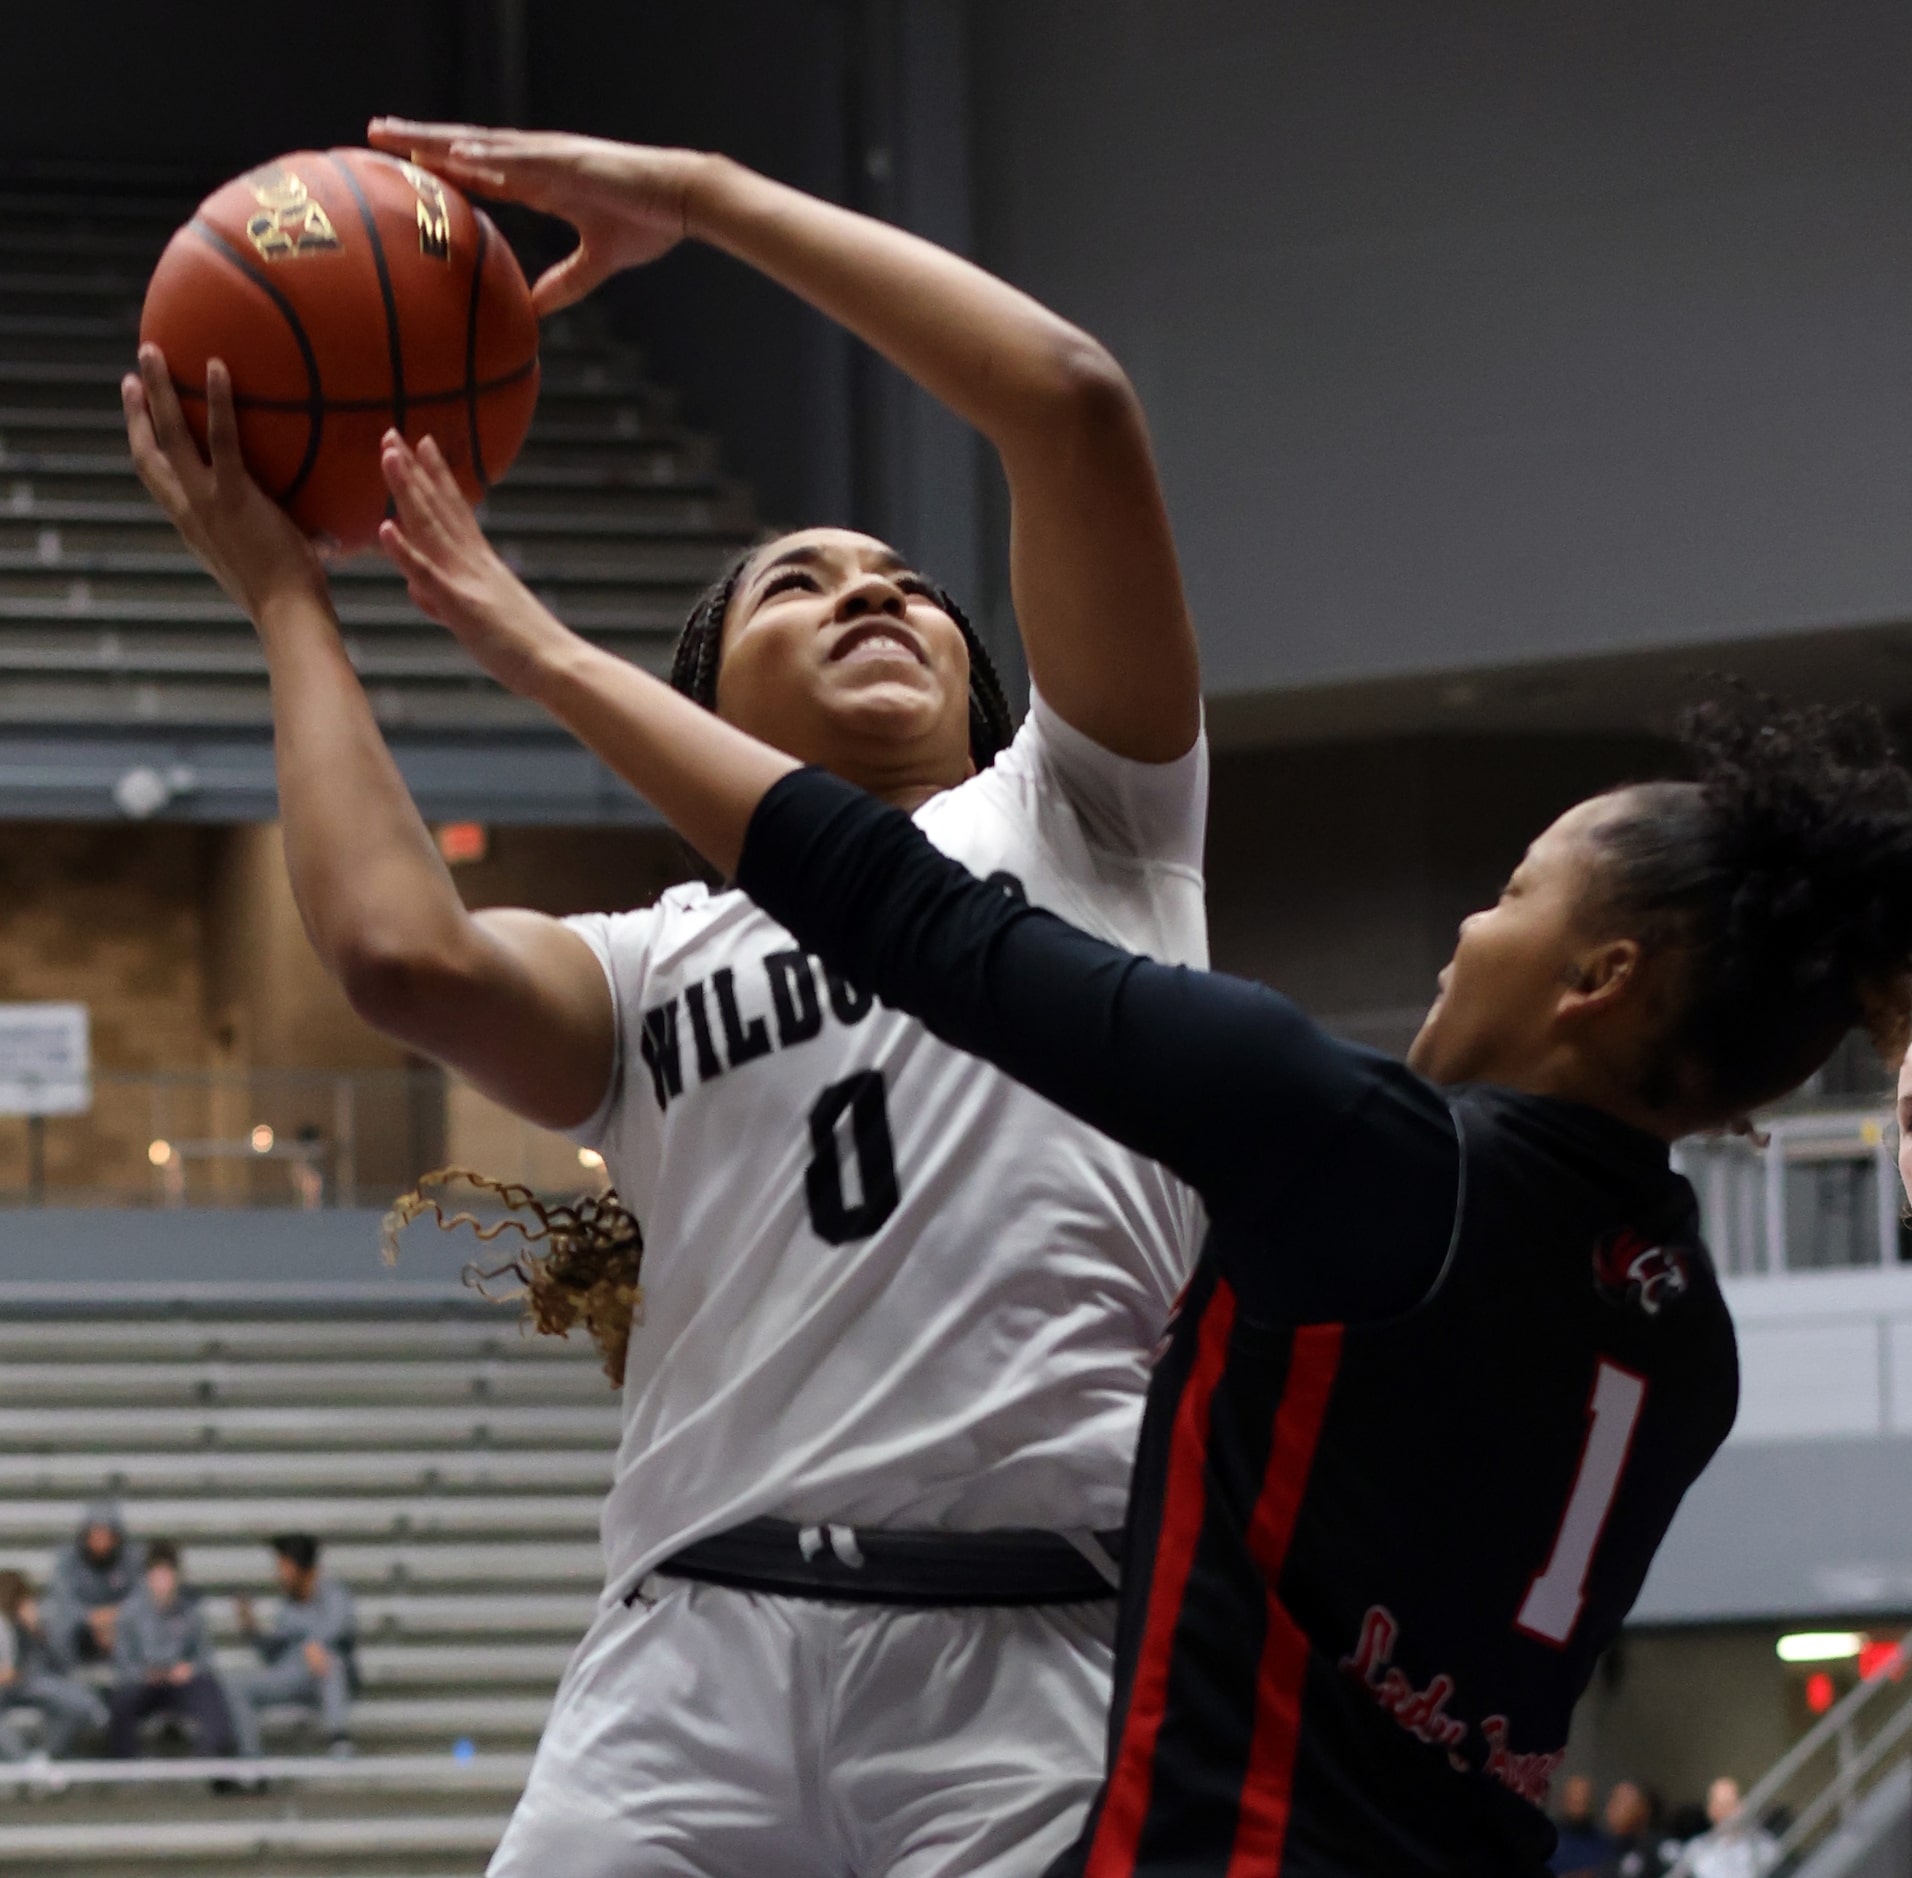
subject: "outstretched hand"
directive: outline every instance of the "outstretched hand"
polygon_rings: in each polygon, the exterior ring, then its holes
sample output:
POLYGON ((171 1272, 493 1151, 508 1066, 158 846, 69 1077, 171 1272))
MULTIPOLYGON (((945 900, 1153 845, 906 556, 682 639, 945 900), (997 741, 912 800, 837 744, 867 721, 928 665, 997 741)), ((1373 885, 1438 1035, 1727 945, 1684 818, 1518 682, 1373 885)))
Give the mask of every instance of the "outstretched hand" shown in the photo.
POLYGON ((689 193, 701 156, 691 151, 625 144, 574 134, 505 130, 377 117, 368 126, 368 140, 376 148, 407 158, 474 192, 520 203, 571 223, 580 238, 572 254, 543 273, 532 290, 538 315, 551 315, 583 298, 614 273, 658 259, 688 234, 689 193))
POLYGON ((381 466, 396 514, 380 527, 379 545, 405 578, 411 598, 423 613, 452 632, 484 671, 512 690, 524 691, 539 653, 573 637, 505 564, 483 532, 435 441, 428 435, 415 450, 394 430, 382 440, 381 466))
POLYGON ((137 374, 126 374, 121 387, 131 453, 142 483, 167 514, 193 553, 236 603, 257 621, 263 609, 284 595, 326 595, 326 577, 316 551, 287 514, 250 478, 241 456, 230 376, 223 362, 213 359, 207 366, 209 462, 203 458, 187 423, 160 348, 149 344, 139 349, 137 374))

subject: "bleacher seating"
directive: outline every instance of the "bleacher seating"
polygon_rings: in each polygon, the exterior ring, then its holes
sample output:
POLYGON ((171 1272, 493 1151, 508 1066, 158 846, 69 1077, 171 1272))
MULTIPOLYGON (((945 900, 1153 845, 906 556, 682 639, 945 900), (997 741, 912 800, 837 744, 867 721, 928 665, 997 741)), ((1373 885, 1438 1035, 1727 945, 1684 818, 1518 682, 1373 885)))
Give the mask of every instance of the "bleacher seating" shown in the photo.
MULTIPOLYGON (((190 1579, 204 1590, 222 1658, 246 1662, 230 1600, 273 1596, 265 1535, 292 1526, 327 1538, 326 1564, 358 1597, 362 1688, 352 1719, 359 1757, 309 1782, 278 1780, 266 1796, 210 1795, 203 1781, 89 1784, 17 1799, 0 1790, 0 1868, 91 1878, 136 1878, 156 1873, 353 1875, 476 1872, 501 1831, 567 1656, 590 1620, 602 1574, 595 1526, 617 1436, 618 1406, 588 1346, 522 1336, 512 1310, 475 1301, 352 1310, 194 1304, 0 1311, 0 1551, 0 1562, 43 1577, 53 1549, 72 1535, 81 1502, 106 1492, 123 1495, 131 1531, 180 1539, 190 1579)), ((268 1723, 270 1755, 317 1754, 325 1746, 296 1715, 268 1723)))
MULTIPOLYGON (((0 516, 0 726, 262 730, 270 723, 263 658, 245 621, 196 566, 137 483, 126 451, 117 385, 132 358, 146 276, 168 236, 191 212, 195 196, 104 174, 62 185, 0 173, 0 516)), ((638 359, 584 306, 545 323, 539 415, 517 465, 486 507, 487 524, 507 559, 577 630, 653 668, 664 661, 688 605, 729 549, 754 531, 749 491, 720 473, 714 443, 679 423, 670 395, 644 380, 638 359)), ((339 564, 334 583, 349 647, 383 721, 391 728, 555 734, 538 713, 475 673, 456 646, 410 607, 401 584, 378 555, 339 564)))

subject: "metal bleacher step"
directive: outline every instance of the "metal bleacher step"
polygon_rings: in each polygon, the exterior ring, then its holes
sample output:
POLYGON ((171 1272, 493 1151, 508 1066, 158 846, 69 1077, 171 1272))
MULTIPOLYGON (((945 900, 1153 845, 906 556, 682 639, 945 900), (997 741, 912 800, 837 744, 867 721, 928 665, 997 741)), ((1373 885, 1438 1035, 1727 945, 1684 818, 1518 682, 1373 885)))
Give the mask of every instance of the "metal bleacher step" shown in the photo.
MULTIPOLYGON (((221 622, 234 616, 234 608, 209 594, 196 566, 171 557, 74 556, 51 568, 31 557, 0 551, 0 601, 18 609, 14 616, 25 621, 85 622, 98 617, 99 607, 172 606, 178 619, 221 622), (143 558, 150 566, 127 565, 143 558)), ((532 571, 524 576, 546 605, 581 629, 634 627, 673 632, 704 583, 674 572, 616 578, 575 566, 547 573, 532 571)), ((387 623, 417 632, 424 623, 407 601, 402 579, 384 564, 333 579, 333 591, 341 610, 356 613, 355 624, 375 626, 387 623)))
MULTIPOLYGON (((68 580, 48 592, 0 591, 0 623, 64 626, 77 623, 96 628, 159 626, 243 621, 244 615, 214 588, 203 598, 193 594, 149 597, 126 595, 114 584, 68 580)), ((624 602, 575 598, 567 604, 566 621, 581 632, 675 632, 694 589, 676 585, 661 590, 632 585, 624 602)), ((360 583, 337 596, 336 611, 345 631, 392 628, 443 641, 443 634, 428 634, 428 623, 400 597, 402 590, 393 582, 382 592, 370 583, 360 583)))
MULTIPOLYGON (((356 1856, 387 1857, 423 1852, 450 1857, 488 1857, 502 1834, 507 1816, 495 1809, 483 1813, 334 1819, 294 1818, 219 1819, 90 1825, 86 1823, 28 1824, 0 1823, 0 1867, 11 1863, 21 1871, 66 1869, 82 1861, 139 1861, 123 1870, 154 1866, 197 1873, 242 1860, 331 1859, 356 1856)), ((317 1873, 325 1868, 308 1864, 303 1869, 317 1873)))
MULTIPOLYGON (((450 1590, 513 1586, 529 1594, 549 1588, 574 1591, 602 1584, 603 1558, 598 1542, 547 1540, 512 1542, 456 1538, 443 1541, 345 1541, 327 1547, 328 1567, 355 1588, 450 1590)), ((223 1593, 244 1590, 257 1594, 264 1589, 264 1540, 271 1527, 261 1527, 258 1538, 247 1544, 194 1543, 188 1550, 186 1561, 192 1580, 206 1590, 223 1593)), ((43 1545, 0 1542, 0 1564, 32 1574, 43 1571, 47 1550, 43 1545)))
MULTIPOLYGON (((573 1650, 565 1643, 506 1641, 493 1638, 474 1642, 421 1644, 365 1643, 355 1651, 355 1660, 364 1690, 371 1693, 402 1688, 469 1687, 531 1684, 547 1696, 562 1674, 573 1650)), ((234 1651, 224 1660, 238 1665, 254 1659, 249 1652, 234 1651)))
POLYGON ((0 1361, 0 1399, 14 1406, 36 1403, 75 1405, 135 1402, 148 1407, 200 1404, 492 1402, 598 1400, 607 1394, 603 1379, 579 1363, 554 1368, 485 1359, 413 1359, 400 1363, 296 1359, 245 1362, 220 1358, 164 1362, 0 1361))
MULTIPOLYGON (((507 483, 492 491, 484 508, 488 532, 502 545, 514 532, 575 539, 706 533, 727 538, 750 530, 750 499, 744 490, 724 483, 613 492, 590 502, 568 489, 520 495, 507 483)), ((130 526, 172 531, 145 497, 129 472, 124 480, 100 479, 107 486, 98 493, 83 493, 72 487, 40 488, 32 477, 0 479, 0 519, 29 520, 41 526, 92 523, 106 524, 109 533, 130 526)))
MULTIPOLYGON (((264 679, 266 670, 261 651, 255 645, 233 643, 216 634, 207 642, 145 634, 125 637, 113 632, 89 639, 72 633, 43 636, 16 632, 0 634, 0 680, 10 677, 107 675, 123 679, 264 679)), ((428 681, 463 687, 478 687, 484 682, 452 644, 420 634, 408 644, 346 642, 355 669, 369 682, 428 681)), ((660 663, 669 648, 648 642, 642 635, 592 631, 586 635, 640 662, 649 649, 660 663)), ((0 602, 0 623, 16 617, 4 602, 0 602)))
POLYGON ((370 1362, 417 1356, 571 1365, 590 1357, 585 1339, 524 1334, 516 1307, 491 1306, 436 1317, 160 1316, 121 1319, 48 1315, 0 1316, 0 1361, 22 1357, 113 1357, 131 1360, 243 1357, 254 1360, 351 1355, 370 1362))
MULTIPOLYGON (((181 1542, 242 1543, 249 1535, 302 1528, 321 1529, 339 1542, 401 1538, 420 1540, 484 1535, 502 1538, 595 1537, 602 1493, 566 1495, 523 1493, 503 1495, 456 1495, 351 1497, 311 1494, 294 1497, 261 1496, 240 1502, 224 1499, 142 1497, 128 1501, 128 1514, 143 1530, 167 1533, 181 1542)), ((58 1545, 72 1535, 73 1507, 66 1500, 0 1499, 0 1545, 58 1545)))
POLYGON ((614 1397, 603 1404, 474 1404, 467 1406, 415 1405, 398 1414, 389 1406, 126 1408, 71 1407, 51 1416, 43 1409, 0 1406, 0 1447, 53 1449, 151 1447, 325 1448, 347 1443, 370 1447, 586 1445, 615 1440, 620 1422, 614 1397))
POLYGON ((546 1590, 536 1598, 449 1592, 431 1594, 375 1593, 360 1597, 357 1604, 361 1638, 460 1638, 548 1636, 563 1639, 568 1650, 586 1632, 596 1613, 596 1598, 593 1594, 546 1590))
MULTIPOLYGON (((518 471, 497 492, 519 500, 554 499, 569 505, 602 497, 627 500, 630 493, 681 490, 712 494, 723 486, 708 474, 685 467, 669 448, 639 444, 631 447, 627 459, 614 464, 534 465, 518 471)), ((124 452, 26 452, 0 451, 0 482, 15 487, 25 483, 50 499, 95 500, 138 488, 131 460, 124 452)))
MULTIPOLYGON (((625 422, 599 415, 595 422, 563 417, 537 418, 516 462, 527 467, 548 456, 565 461, 617 456, 631 450, 670 448, 702 474, 708 474, 715 453, 712 439, 632 406, 625 422)), ((102 401, 77 407, 21 405, 0 407, 0 442, 15 451, 74 452, 101 451, 125 462, 124 420, 118 405, 102 401)))
MULTIPOLYGON (((108 729, 134 724, 144 731, 183 735, 206 729, 262 735, 271 730, 270 700, 262 678, 193 678, 180 682, 128 675, 74 676, 24 680, 0 675, 0 725, 44 736, 64 725, 78 729, 108 729)), ((368 681, 368 694, 377 721, 388 731, 472 736, 480 733, 551 746, 551 719, 536 706, 497 690, 475 676, 462 676, 455 682, 368 681)))
POLYGON ((470 1493, 542 1489, 603 1491, 611 1477, 609 1456, 589 1450, 349 1450, 315 1453, 194 1451, 40 1454, 0 1453, 0 1494, 42 1496, 86 1494, 103 1489, 134 1496, 226 1495, 274 1490, 342 1494, 470 1493))

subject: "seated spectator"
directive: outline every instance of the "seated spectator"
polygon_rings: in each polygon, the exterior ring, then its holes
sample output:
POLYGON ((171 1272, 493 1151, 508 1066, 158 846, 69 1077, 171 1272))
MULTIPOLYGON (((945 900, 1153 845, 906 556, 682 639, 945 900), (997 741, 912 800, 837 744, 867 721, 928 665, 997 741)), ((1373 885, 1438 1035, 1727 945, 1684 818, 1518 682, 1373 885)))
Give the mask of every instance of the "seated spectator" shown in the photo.
POLYGON ((137 1585, 144 1563, 143 1548, 126 1536, 119 1502, 102 1500, 85 1509, 77 1537, 56 1556, 47 1589, 45 1622, 48 1639, 61 1666, 110 1661, 114 1658, 116 1613, 137 1585))
POLYGON ((142 1582, 119 1609, 114 1663, 119 1679, 110 1703, 108 1753, 117 1758, 132 1758, 138 1751, 140 1722, 163 1711, 182 1715, 193 1724, 199 1753, 216 1757, 228 1756, 234 1749, 230 1707, 214 1668, 211 1646, 198 1594, 182 1582, 178 1549, 171 1541, 156 1539, 148 1546, 142 1582))
POLYGON ((1563 1784, 1561 1808, 1556 1822, 1560 1840, 1548 1868, 1559 1878, 1591 1878, 1607 1863, 1611 1850, 1610 1842, 1595 1816, 1595 1789, 1591 1777, 1573 1774, 1563 1784))
POLYGON ((1676 1842, 1668 1841, 1658 1828, 1656 1803, 1641 1786, 1631 1781, 1620 1781, 1610 1791, 1605 1810, 1605 1825, 1610 1837, 1606 1863, 1599 1868, 1602 1878, 1662 1878, 1683 1849, 1676 1842))
POLYGON ((1711 1829, 1693 1842, 1689 1854, 1693 1878, 1765 1878, 1779 1863, 1778 1841, 1752 1817, 1740 1818, 1741 1792, 1738 1782, 1728 1775, 1713 1780, 1707 1794, 1706 1815, 1711 1829))
POLYGON ((17 1761, 28 1758, 25 1742, 5 1711, 27 1705, 37 1708, 43 1716, 42 1752, 53 1758, 63 1757, 81 1732, 102 1730, 107 1724, 107 1707, 91 1688, 63 1670, 43 1630, 39 1605, 29 1581, 17 1571, 0 1570, 0 1760, 17 1761))
POLYGON ((327 1732, 332 1753, 340 1755, 353 1751, 347 1725, 354 1680, 355 1612, 350 1593, 341 1583, 319 1572, 320 1543, 308 1533, 286 1533, 270 1540, 282 1597, 270 1628, 261 1632, 249 1598, 235 1603, 240 1626, 262 1658, 262 1667, 237 1672, 228 1679, 240 1754, 255 1758, 262 1752, 257 1710, 270 1705, 293 1704, 316 1710, 327 1732))

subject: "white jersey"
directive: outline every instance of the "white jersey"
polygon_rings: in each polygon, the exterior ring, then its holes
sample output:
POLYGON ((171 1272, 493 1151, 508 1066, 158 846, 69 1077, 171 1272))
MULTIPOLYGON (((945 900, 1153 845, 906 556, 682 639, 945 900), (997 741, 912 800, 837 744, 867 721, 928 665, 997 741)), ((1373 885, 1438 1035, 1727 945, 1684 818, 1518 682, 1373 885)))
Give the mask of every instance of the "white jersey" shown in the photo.
MULTIPOLYGON (((1170 1175, 829 974, 743 893, 674 887, 649 909, 568 920, 602 961, 614 998, 620 1051, 603 1107, 574 1137, 597 1150, 644 1231, 644 1315, 629 1344, 621 1447, 602 1522, 611 1599, 687 1543, 755 1517, 925 1529, 1105 1529, 1121 1524, 1147 1379, 1145 1359, 1195 1256, 1199 1203, 1170 1175)), ((1168 765, 1120 759, 1064 723, 1038 697, 1014 742, 989 769, 924 805, 915 820, 941 850, 1101 937, 1169 962, 1207 962, 1201 867, 1207 788, 1205 743, 1168 765)))

